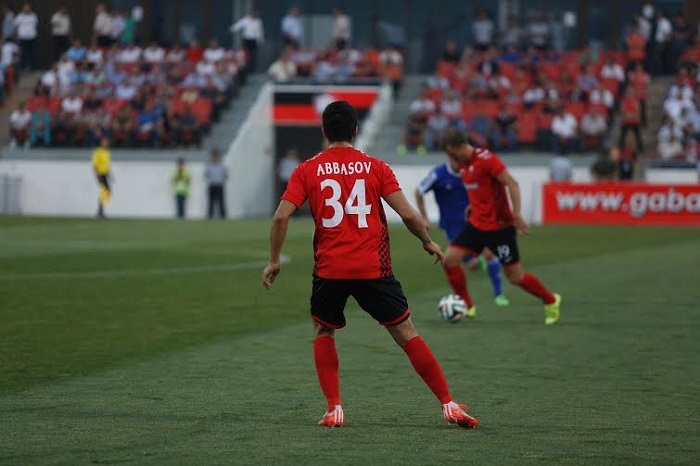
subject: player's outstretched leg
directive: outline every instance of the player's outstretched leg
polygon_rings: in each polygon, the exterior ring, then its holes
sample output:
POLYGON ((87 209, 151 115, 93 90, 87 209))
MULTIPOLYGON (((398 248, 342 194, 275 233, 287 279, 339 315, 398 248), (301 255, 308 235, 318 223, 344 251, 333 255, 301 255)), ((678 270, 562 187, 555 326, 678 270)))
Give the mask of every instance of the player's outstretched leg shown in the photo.
POLYGON ((443 372, 432 351, 418 334, 410 318, 397 325, 387 327, 394 340, 403 348, 414 368, 442 405, 444 418, 449 423, 453 423, 466 428, 474 428, 480 423, 464 411, 465 405, 460 405, 453 399, 443 372))
POLYGON ((320 385, 327 402, 328 409, 318 424, 322 426, 331 427, 341 427, 344 422, 344 414, 340 400, 339 375, 338 371, 339 365, 339 361, 333 335, 334 335, 334 330, 317 323, 316 324, 316 338, 314 342, 314 359, 317 373, 320 385))
POLYGON ((466 275, 461 265, 446 266, 446 264, 443 268, 447 279, 454 293, 461 297, 465 302, 467 306, 467 317, 473 318, 476 317, 476 310, 468 291, 466 275))
POLYGON ((529 293, 541 299, 545 306, 545 325, 551 325, 557 322, 560 316, 560 312, 561 296, 548 290, 535 275, 524 271, 519 263, 505 266, 504 271, 510 283, 519 286, 529 293))

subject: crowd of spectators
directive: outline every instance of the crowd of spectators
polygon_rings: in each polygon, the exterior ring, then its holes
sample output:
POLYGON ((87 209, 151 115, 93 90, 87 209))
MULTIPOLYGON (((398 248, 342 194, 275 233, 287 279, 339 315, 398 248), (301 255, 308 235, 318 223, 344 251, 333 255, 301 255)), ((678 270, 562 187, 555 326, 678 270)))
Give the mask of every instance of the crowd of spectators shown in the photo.
POLYGON ((205 49, 195 39, 185 48, 178 46, 166 49, 155 43, 143 48, 133 44, 125 46, 113 42, 102 48, 97 40, 87 48, 77 39, 54 65, 38 80, 33 96, 10 114, 12 145, 23 144, 33 146, 92 146, 103 136, 109 137, 115 146, 134 147, 154 147, 195 146, 199 144, 202 136, 235 92, 239 70, 245 66, 245 54, 242 50, 224 49, 214 38, 205 49))
POLYGON ((678 71, 664 101, 662 110, 663 114, 660 127, 657 134, 658 144, 656 152, 657 158, 662 161, 675 161, 694 162, 700 159, 700 35, 696 38, 694 46, 685 49, 680 58, 678 71))
POLYGON ((482 51, 468 46, 461 54, 455 42, 448 42, 440 58, 435 73, 426 80, 422 93, 411 105, 406 134, 398 152, 416 151, 422 153, 436 148, 446 128, 451 127, 467 131, 476 144, 498 150, 513 151, 524 145, 562 153, 573 152, 583 149, 598 149, 610 132, 613 118, 618 112, 622 115, 623 129, 619 143, 627 145, 627 133, 635 134, 636 150, 643 149, 639 130, 645 117, 645 100, 649 76, 640 62, 634 62, 625 52, 592 53, 590 48, 578 51, 558 52, 550 48, 539 49, 533 43, 524 51, 511 44, 504 50, 491 46, 482 51))

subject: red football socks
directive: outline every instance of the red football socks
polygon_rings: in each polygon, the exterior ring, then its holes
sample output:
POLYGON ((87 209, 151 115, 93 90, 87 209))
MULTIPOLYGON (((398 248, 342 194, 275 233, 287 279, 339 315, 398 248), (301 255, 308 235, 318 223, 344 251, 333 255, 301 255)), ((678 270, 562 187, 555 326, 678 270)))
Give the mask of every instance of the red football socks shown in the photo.
POLYGON ((431 350, 420 336, 416 336, 407 342, 403 348, 417 373, 422 377, 425 382, 442 404, 449 403, 452 399, 446 379, 439 364, 435 358, 431 350))
POLYGON ((550 304, 555 301, 555 297, 540 281, 535 275, 525 272, 519 286, 526 291, 539 298, 546 304, 550 304))
POLYGON ((339 372, 338 374, 339 361, 334 339, 329 336, 322 336, 314 339, 314 357, 317 374, 322 391, 327 400, 329 410, 340 403, 339 372))
POLYGON ((473 303, 467 289, 467 280, 464 271, 460 265, 450 267, 446 266, 444 268, 447 278, 455 294, 459 295, 466 303, 468 308, 473 307, 473 303))

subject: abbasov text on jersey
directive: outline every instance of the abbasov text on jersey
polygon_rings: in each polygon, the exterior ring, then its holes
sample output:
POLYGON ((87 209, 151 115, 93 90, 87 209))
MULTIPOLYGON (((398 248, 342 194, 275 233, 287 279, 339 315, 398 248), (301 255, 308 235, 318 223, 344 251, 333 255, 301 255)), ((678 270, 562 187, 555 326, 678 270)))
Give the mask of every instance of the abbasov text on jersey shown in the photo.
POLYGON ((319 163, 317 170, 317 176, 334 174, 347 175, 370 173, 372 162, 363 162, 357 161, 349 163, 331 162, 319 163))

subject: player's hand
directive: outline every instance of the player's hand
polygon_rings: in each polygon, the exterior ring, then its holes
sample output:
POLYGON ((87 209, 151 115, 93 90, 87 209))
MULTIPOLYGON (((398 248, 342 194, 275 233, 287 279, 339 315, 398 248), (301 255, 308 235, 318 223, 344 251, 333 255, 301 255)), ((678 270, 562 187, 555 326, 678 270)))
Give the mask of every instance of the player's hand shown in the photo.
POLYGON ((430 221, 427 217, 423 217, 422 219, 423 225, 427 231, 430 231, 432 226, 430 221))
POLYGON ((262 279, 262 283, 265 288, 269 290, 272 286, 273 283, 281 270, 281 266, 279 262, 274 263, 270 262, 265 268, 263 272, 262 279))
POLYGON ((529 234, 530 228, 528 224, 521 215, 519 215, 514 218, 514 225, 517 231, 522 234, 525 235, 529 234))
POLYGON ((443 262, 444 255, 439 245, 434 242, 435 241, 431 241, 423 244, 424 250, 430 254, 435 256, 435 261, 434 259, 433 265, 443 262))

